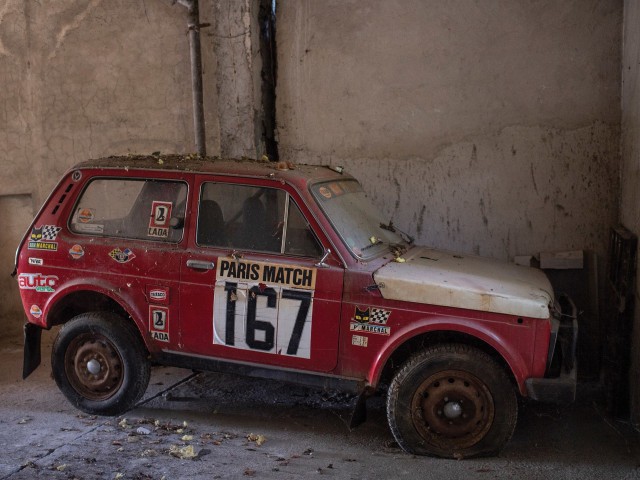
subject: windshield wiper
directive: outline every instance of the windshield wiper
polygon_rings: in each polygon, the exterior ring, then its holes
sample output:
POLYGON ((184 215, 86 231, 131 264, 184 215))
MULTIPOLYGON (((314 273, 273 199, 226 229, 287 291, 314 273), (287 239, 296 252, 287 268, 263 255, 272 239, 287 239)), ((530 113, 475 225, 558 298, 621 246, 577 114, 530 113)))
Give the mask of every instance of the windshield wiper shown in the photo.
POLYGON ((380 223, 379 227, 385 230, 389 231, 393 233, 398 233, 406 240, 408 244, 413 244, 414 240, 414 238, 410 235, 394 226, 392 221, 390 221, 389 224, 380 223))
POLYGON ((360 249, 362 251, 364 251, 370 248, 383 243, 383 241, 379 239, 376 239, 376 241, 369 244, 370 245, 365 246, 360 249))

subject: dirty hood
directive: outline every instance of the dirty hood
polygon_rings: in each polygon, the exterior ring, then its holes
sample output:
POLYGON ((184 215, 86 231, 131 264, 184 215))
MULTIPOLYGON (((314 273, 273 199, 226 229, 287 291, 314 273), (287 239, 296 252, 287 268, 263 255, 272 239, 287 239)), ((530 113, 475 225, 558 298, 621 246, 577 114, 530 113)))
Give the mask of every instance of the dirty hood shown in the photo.
POLYGON ((380 289, 382 296, 386 299, 414 302, 537 318, 549 318, 548 306, 553 300, 553 291, 547 276, 540 270, 476 256, 458 254, 421 247, 413 247, 404 257, 405 263, 391 262, 382 267, 373 274, 377 284, 385 284, 380 289))

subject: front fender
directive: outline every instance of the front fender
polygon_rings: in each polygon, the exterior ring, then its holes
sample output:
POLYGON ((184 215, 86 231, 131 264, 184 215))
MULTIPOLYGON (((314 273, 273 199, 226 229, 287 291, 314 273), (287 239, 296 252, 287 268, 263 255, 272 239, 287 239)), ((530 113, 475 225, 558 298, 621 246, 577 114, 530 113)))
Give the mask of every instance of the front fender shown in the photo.
MULTIPOLYGON (((493 328, 475 320, 459 318, 442 317, 426 319, 397 329, 397 334, 389 338, 374 360, 368 373, 367 379, 371 386, 377 385, 383 372, 384 368, 394 352, 404 344, 421 335, 440 332, 453 332, 470 336, 484 343, 498 353, 508 366, 518 385, 521 394, 526 394, 525 380, 530 376, 530 362, 527 358, 531 352, 518 349, 513 346, 518 344, 513 341, 512 335, 506 335, 506 331, 511 329, 504 327, 512 325, 500 322, 496 322, 501 328, 493 328)), ((513 328, 522 328, 521 325, 513 325, 513 328)), ((531 341, 531 349, 533 349, 533 341, 531 341)))

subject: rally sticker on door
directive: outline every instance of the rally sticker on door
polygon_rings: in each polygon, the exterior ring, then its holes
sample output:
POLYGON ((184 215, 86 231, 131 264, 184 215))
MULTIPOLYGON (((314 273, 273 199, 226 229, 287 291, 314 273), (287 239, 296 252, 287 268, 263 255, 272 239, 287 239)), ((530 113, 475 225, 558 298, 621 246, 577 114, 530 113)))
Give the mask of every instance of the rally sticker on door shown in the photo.
POLYGON ((165 238, 168 237, 169 227, 169 223, 171 216, 172 204, 171 202, 157 201, 153 201, 152 206, 148 231, 148 236, 165 238))
POLYGON ((149 330, 153 339, 164 342, 169 342, 169 309, 166 307, 150 306, 149 311, 149 330))
POLYGON ((228 279, 232 281, 246 281, 257 282, 266 284, 292 287, 300 289, 311 290, 315 289, 316 273, 316 268, 308 268, 301 266, 295 266, 253 261, 236 260, 232 258, 219 258, 217 268, 217 280, 228 279))

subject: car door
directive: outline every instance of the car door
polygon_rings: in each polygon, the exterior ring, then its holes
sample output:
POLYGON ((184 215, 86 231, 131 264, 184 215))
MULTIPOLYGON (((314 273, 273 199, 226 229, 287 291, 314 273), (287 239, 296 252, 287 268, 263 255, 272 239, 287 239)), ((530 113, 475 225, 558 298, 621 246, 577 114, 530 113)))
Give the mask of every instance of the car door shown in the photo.
POLYGON ((155 172, 153 178, 143 171, 130 173, 125 177, 97 177, 87 184, 74 208, 68 225, 69 233, 62 229, 59 236, 60 250, 68 259, 62 268, 69 270, 68 283, 81 285, 89 279, 94 278, 92 288, 105 290, 125 306, 137 321, 142 333, 148 340, 149 349, 175 349, 179 343, 179 272, 182 255, 183 228, 189 176, 155 172))
POLYGON ((189 245, 181 270, 181 321, 183 353, 245 362, 324 372, 331 371, 337 363, 338 335, 344 270, 337 258, 329 256, 321 266, 317 265, 329 243, 314 224, 308 209, 300 200, 293 189, 280 183, 246 179, 212 181, 203 176, 197 179, 191 228, 196 234, 190 236, 189 245))

